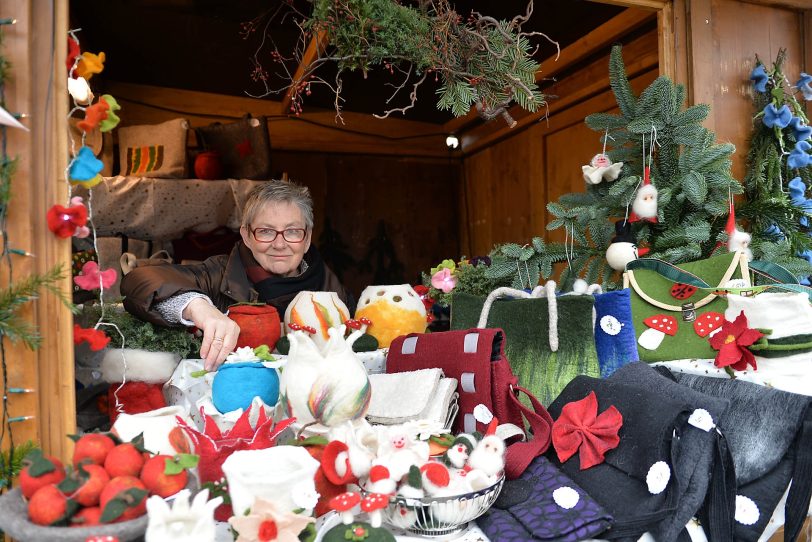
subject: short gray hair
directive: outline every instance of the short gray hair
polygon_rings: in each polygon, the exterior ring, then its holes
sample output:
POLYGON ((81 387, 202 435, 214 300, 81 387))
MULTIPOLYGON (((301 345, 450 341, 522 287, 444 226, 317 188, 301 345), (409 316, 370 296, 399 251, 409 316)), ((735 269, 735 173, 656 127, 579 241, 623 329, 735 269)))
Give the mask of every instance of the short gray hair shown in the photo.
POLYGON ((270 203, 288 203, 297 205, 301 211, 307 229, 312 231, 314 226, 313 201, 308 188, 293 182, 273 180, 262 184, 253 189, 249 194, 244 207, 242 221, 243 226, 250 227, 252 222, 263 207, 270 203))

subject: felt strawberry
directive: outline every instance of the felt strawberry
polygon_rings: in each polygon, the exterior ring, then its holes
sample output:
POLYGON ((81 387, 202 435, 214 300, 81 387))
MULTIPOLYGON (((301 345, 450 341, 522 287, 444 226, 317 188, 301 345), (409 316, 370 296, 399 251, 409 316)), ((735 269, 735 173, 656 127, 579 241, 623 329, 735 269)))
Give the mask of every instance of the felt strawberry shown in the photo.
POLYGON ((110 482, 110 476, 102 466, 93 464, 81 465, 65 480, 59 486, 62 491, 81 505, 87 507, 97 506, 99 504, 100 496, 104 488, 110 482))
POLYGON ((143 450, 139 450, 136 446, 131 443, 124 443, 118 445, 110 451, 105 459, 104 467, 111 477, 129 476, 138 477, 145 462, 142 454, 143 450))
POLYGON ((70 519, 70 527, 87 527, 100 525, 102 512, 101 508, 97 506, 82 508, 70 519))
POLYGON ((199 457, 187 454, 181 454, 175 457, 167 455, 156 455, 146 461, 140 475, 141 480, 150 493, 165 498, 175 494, 186 486, 188 479, 187 469, 196 467, 199 457))
POLYGON ((28 511, 29 519, 34 523, 38 525, 47 526, 60 524, 65 522, 73 513, 78 507, 78 503, 68 498, 59 490, 55 484, 49 484, 38 489, 31 498, 28 505, 28 511))

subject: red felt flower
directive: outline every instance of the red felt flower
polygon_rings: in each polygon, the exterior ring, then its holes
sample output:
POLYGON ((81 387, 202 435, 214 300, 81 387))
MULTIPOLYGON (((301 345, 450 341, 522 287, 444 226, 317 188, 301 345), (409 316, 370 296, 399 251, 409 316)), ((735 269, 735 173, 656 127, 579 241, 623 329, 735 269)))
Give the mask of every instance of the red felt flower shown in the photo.
POLYGON ((714 334, 709 340, 711 347, 719 351, 715 359, 715 365, 721 368, 730 366, 734 370, 742 371, 747 369, 748 365, 752 365, 753 369, 757 369, 756 361, 753 353, 746 348, 753 344, 765 335, 756 329, 748 328, 748 322, 743 310, 738 317, 732 322, 726 320, 723 324, 721 330, 714 334))
POLYGON ((105 332, 99 329, 89 328, 83 328, 76 323, 74 326, 74 343, 77 345, 83 342, 88 342, 90 349, 94 351, 99 351, 106 347, 110 341, 110 339, 105 332))
POLYGON ((109 288, 117 281, 117 274, 116 270, 111 268, 100 272, 97 262, 89 261, 82 266, 81 274, 76 276, 73 280, 76 285, 85 290, 91 291, 101 287, 105 289, 109 288))
POLYGON ((580 452, 580 466, 581 470, 587 469, 604 461, 605 453, 617 447, 620 440, 618 433, 623 423, 622 414, 612 405, 599 415, 597 414, 598 404, 594 390, 582 400, 569 403, 563 407, 560 417, 554 422, 552 430, 552 440, 560 462, 565 462, 577 452, 580 452))
POLYGON ((68 50, 66 60, 66 65, 69 75, 73 75, 70 73, 73 68, 77 57, 79 57, 81 54, 80 46, 77 40, 70 35, 68 38, 68 50))
POLYGON ((86 207, 82 204, 71 205, 69 208, 58 204, 51 207, 46 214, 48 229, 61 238, 67 238, 72 236, 79 227, 85 226, 88 217, 86 207))

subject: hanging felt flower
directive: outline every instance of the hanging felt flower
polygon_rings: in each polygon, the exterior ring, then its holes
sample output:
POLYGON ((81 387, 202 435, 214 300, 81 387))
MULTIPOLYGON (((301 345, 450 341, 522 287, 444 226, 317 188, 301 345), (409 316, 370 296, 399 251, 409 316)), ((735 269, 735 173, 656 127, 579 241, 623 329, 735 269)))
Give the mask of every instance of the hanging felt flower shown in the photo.
POLYGON ((457 279, 448 268, 443 268, 433 274, 431 281, 433 287, 440 290, 444 293, 448 293, 456 287, 457 279))
POLYGON ((97 159, 90 148, 86 146, 82 146, 71 163, 69 169, 69 174, 70 180, 74 182, 91 181, 99 174, 103 167, 102 161, 97 159))
POLYGON ((752 80, 756 91, 762 93, 766 92, 766 85, 769 79, 769 77, 763 65, 759 63, 752 71, 750 76, 750 80, 752 80))
POLYGON ((744 371, 750 365, 757 370, 755 358, 752 352, 746 348, 764 336, 759 330, 747 328, 748 322, 743 310, 738 317, 732 322, 726 320, 723 324, 721 330, 709 338, 710 346, 719 352, 715 359, 715 366, 722 368, 730 366, 733 370, 744 371))
POLYGON ((599 415, 597 398, 594 391, 581 400, 569 403, 563 407, 560 417, 554 422, 552 430, 552 441, 559 459, 563 463, 572 457, 576 452, 580 452, 580 469, 585 470, 604 461, 606 452, 616 448, 620 441, 618 433, 623 423, 622 414, 612 405, 599 415))
POLYGON ((796 84, 796 86, 801 92, 805 100, 809 101, 812 100, 812 75, 802 72, 801 71, 800 78, 796 84))
POLYGON ((807 141, 798 141, 794 148, 790 153, 787 162, 788 166, 793 169, 800 169, 812 165, 812 156, 807 152, 812 149, 812 145, 807 141))
POLYGON ((805 125, 800 117, 793 117, 790 122, 789 126, 791 127, 796 142, 807 140, 812 136, 812 127, 805 125))
POLYGON ((242 516, 234 516, 229 519, 229 523, 238 534, 237 542, 299 542, 298 534, 310 524, 315 522, 314 518, 300 515, 278 509, 272 502, 257 498, 248 515, 242 516))
POLYGON ((82 268, 81 273, 73 279, 75 284, 81 288, 90 291, 96 289, 102 288, 106 289, 111 287, 115 283, 117 278, 117 274, 116 270, 112 268, 100 272, 97 262, 91 260, 85 263, 82 268))
POLYGON ((782 129, 788 126, 792 118, 792 114, 788 106, 785 103, 779 110, 774 104, 770 103, 764 109, 763 123, 769 128, 777 127, 782 129))
POLYGON ((89 105, 92 101, 94 96, 87 82, 87 80, 81 77, 69 78, 67 86, 69 94, 78 105, 89 105))
POLYGON ((47 228, 60 238, 66 238, 70 237, 76 233, 77 229, 86 225, 88 216, 86 207, 80 203, 65 207, 61 205, 54 205, 46 213, 47 228))
POLYGON ((87 342, 91 350, 98 351, 106 347, 110 341, 110 339, 105 332, 99 329, 89 328, 83 328, 76 323, 74 326, 74 344, 78 345, 83 342, 87 342))
POLYGON ((104 99, 99 99, 96 103, 91 105, 85 111, 85 118, 77 123, 77 127, 84 132, 90 132, 99 126, 100 122, 107 118, 109 111, 109 105, 104 99))
MULTIPOLYGON (((790 198, 793 204, 802 209, 808 214, 812 214, 812 199, 807 199, 805 195, 806 191, 806 185, 803 181, 800 176, 799 176, 792 179, 788 184, 790 198)), ((802 226, 806 228, 809 224, 809 218, 806 216, 801 216, 799 221, 802 226)))
POLYGON ((105 55, 104 51, 97 54, 87 52, 83 52, 75 70, 75 74, 88 80, 91 79, 94 74, 97 74, 104 70, 105 55))
POLYGON ((79 42, 72 36, 68 37, 67 49, 66 66, 68 71, 68 75, 71 75, 71 71, 72 71, 77 57, 81 56, 81 52, 79 42))
POLYGON ((115 112, 121 109, 121 107, 117 102, 114 97, 108 94, 103 94, 100 99, 104 101, 108 104, 107 116, 99 124, 100 132, 108 132, 115 128, 119 124, 120 120, 119 116, 115 112))

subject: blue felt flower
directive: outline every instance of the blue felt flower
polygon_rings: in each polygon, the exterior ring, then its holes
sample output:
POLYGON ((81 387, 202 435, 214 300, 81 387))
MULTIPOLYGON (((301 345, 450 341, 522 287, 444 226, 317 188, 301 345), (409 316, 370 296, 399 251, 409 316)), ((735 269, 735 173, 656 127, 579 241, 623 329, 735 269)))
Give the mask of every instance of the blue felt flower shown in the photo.
POLYGON ((790 168, 803 168, 812 165, 812 156, 808 152, 812 147, 810 143, 806 141, 801 141, 795 144, 795 148, 790 152, 787 163, 790 168))
POLYGON ((796 87, 803 93, 804 99, 808 101, 812 100, 812 75, 806 74, 808 73, 801 72, 799 81, 796 83, 796 87))
MULTIPOLYGON (((792 179, 788 184, 790 198, 793 204, 802 209, 807 213, 812 214, 812 199, 807 199, 805 194, 807 187, 799 175, 798 177, 792 179)), ((809 220, 807 216, 802 216, 800 219, 800 223, 803 227, 807 227, 809 224, 809 220)))
POLYGON ((760 64, 755 67, 751 73, 750 78, 753 82, 755 90, 762 93, 766 92, 766 85, 768 81, 769 77, 763 65, 760 64))
POLYGON ((763 123, 769 128, 777 127, 782 129, 788 126, 793 116, 789 108, 786 104, 779 109, 776 108, 774 104, 770 103, 765 107, 764 112, 763 123))
POLYGON ((804 124, 802 120, 798 117, 793 117, 789 125, 793 132, 796 142, 806 140, 812 137, 812 127, 804 124))
POLYGON ((775 239, 780 240, 784 240, 785 236, 778 226, 772 223, 764 232, 765 236, 775 239))
POLYGON ((74 159, 71 163, 69 169, 69 176, 71 180, 78 181, 88 181, 94 178, 103 169, 103 163, 95 157, 92 150, 86 146, 82 146, 74 159))

